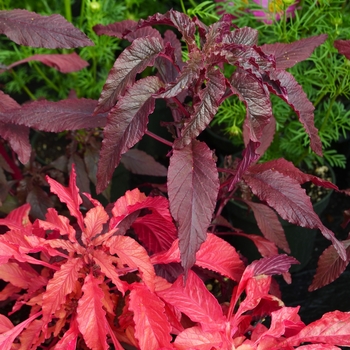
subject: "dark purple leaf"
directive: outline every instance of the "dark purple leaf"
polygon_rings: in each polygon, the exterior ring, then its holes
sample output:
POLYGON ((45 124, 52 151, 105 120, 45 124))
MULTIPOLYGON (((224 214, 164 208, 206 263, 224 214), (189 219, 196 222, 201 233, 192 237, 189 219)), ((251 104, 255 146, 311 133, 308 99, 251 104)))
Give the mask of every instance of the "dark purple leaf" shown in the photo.
POLYGON ((6 69, 10 69, 21 64, 26 63, 30 61, 39 61, 44 64, 50 67, 54 68, 63 73, 68 73, 78 71, 88 66, 90 64, 86 61, 79 57, 76 53, 71 53, 69 54, 39 54, 31 56, 19 61, 13 63, 6 69))
POLYGON ((282 274, 285 272, 287 272, 292 264, 298 264, 298 262, 295 258, 288 256, 284 254, 280 254, 272 257, 263 258, 259 260, 255 261, 246 268, 253 271, 253 276, 264 275, 269 275, 282 274))
POLYGON ((179 40, 174 32, 170 30, 166 30, 164 34, 164 44, 169 43, 174 50, 175 62, 178 66, 182 65, 183 61, 182 60, 182 49, 180 40, 179 40))
POLYGON ((324 43, 327 38, 327 34, 322 34, 320 35, 306 38, 287 44, 284 43, 266 44, 260 47, 265 53, 274 55, 276 60, 276 68, 280 69, 284 69, 292 67, 297 63, 307 59, 311 55, 315 48, 324 43))
POLYGON ((142 137, 146 131, 148 120, 148 116, 153 112, 155 105, 155 101, 152 95, 156 93, 162 85, 161 81, 156 77, 149 77, 136 82, 119 101, 109 114, 107 124, 104 130, 104 138, 101 151, 97 177, 98 181, 97 190, 99 192, 103 190, 107 185, 112 175, 115 168, 119 163, 122 154, 135 145, 142 137))
POLYGON ((0 33, 5 35, 17 44, 35 47, 43 47, 52 49, 59 48, 71 48, 89 46, 94 46, 93 42, 88 37, 59 14, 55 14, 50 16, 42 16, 36 13, 21 9, 14 9, 16 10, 5 11, 7 10, 0 11, 0 33))
POLYGON ((171 213, 178 225, 179 237, 179 247, 181 255, 182 266, 187 270, 194 264, 196 252, 198 251, 202 242, 204 242, 207 236, 207 229, 211 221, 215 205, 219 187, 218 173, 212 152, 205 143, 192 140, 192 143, 179 150, 175 149, 171 158, 168 173, 168 190, 171 213))
POLYGON ((110 110, 115 104, 118 98, 125 93, 128 87, 133 84, 137 74, 143 71, 148 66, 153 66, 156 58, 164 49, 162 42, 158 38, 148 37, 134 39, 133 43, 122 52, 115 62, 109 74, 100 97, 98 103, 95 113, 110 110))
POLYGON ((244 28, 239 28, 233 31, 224 37, 223 40, 224 43, 229 43, 233 44, 250 46, 257 45, 258 43, 258 31, 255 29, 248 27, 242 27, 244 28))
POLYGON ((241 69, 237 69, 235 73, 232 76, 231 83, 238 93, 238 97, 246 104, 247 114, 244 125, 249 129, 249 132, 250 139, 254 142, 259 142, 262 136, 264 128, 267 126, 272 116, 272 111, 269 92, 262 82, 253 75, 241 69))
POLYGON ((332 282, 339 277, 341 273, 345 270, 350 260, 350 240, 341 241, 346 249, 347 257, 345 261, 340 258, 338 253, 332 245, 325 249, 319 259, 317 269, 313 279, 313 281, 309 288, 309 291, 313 291, 326 285, 332 282))
POLYGON ((48 208, 52 208, 54 205, 53 201, 51 199, 46 192, 36 185, 28 194, 26 200, 26 202, 30 204, 31 208, 30 212, 33 217, 38 219, 45 220, 45 216, 48 208))
POLYGON ((129 19, 106 25, 98 24, 93 27, 94 32, 98 35, 107 35, 112 37, 123 38, 125 34, 130 33, 128 32, 133 31, 137 28, 138 24, 137 22, 129 19))
POLYGON ((308 99, 301 86, 297 83, 295 79, 289 72, 282 70, 274 70, 269 73, 269 78, 266 82, 271 90, 289 104, 297 114, 306 131, 310 138, 310 145, 312 149, 317 155, 322 156, 322 144, 318 135, 318 131, 314 124, 314 107, 308 99), (276 83, 286 90, 286 94, 281 94, 275 87, 273 83, 276 83))
POLYGON ((347 59, 350 59, 350 40, 335 40, 334 42, 334 46, 338 51, 339 53, 344 55, 347 59))
POLYGON ((120 161, 125 167, 127 169, 133 173, 138 174, 154 176, 167 176, 167 168, 161 164, 156 161, 153 157, 142 151, 137 149, 131 149, 127 151, 127 152, 123 154, 120 161))
POLYGON ((194 112, 191 116, 190 121, 186 122, 181 134, 181 138, 176 140, 175 145, 176 148, 181 148, 190 144, 192 139, 196 138, 206 127, 210 122, 216 113, 219 107, 219 102, 225 91, 226 90, 225 79, 224 75, 217 69, 212 69, 207 73, 206 78, 207 78, 206 87, 199 92, 198 96, 201 100, 194 105, 194 112))
POLYGON ((87 128, 103 127, 106 123, 106 116, 101 114, 93 117, 93 112, 98 101, 87 99, 67 99, 56 102, 48 101, 36 101, 23 105, 21 108, 8 110, 5 114, 0 112, 0 120, 30 127, 40 130, 51 132, 59 132, 67 130, 73 130, 87 128))
POLYGON ((4 93, 4 92, 0 90, 0 112, 5 112, 3 111, 16 108, 20 108, 20 105, 13 99, 8 95, 4 93))

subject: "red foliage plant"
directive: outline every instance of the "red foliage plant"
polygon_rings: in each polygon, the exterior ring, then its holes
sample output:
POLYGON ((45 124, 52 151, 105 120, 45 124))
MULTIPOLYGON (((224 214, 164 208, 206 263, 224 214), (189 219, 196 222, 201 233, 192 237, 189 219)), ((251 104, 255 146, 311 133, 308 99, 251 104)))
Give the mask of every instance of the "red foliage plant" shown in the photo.
MULTIPOLYGON (((137 189, 128 192, 106 209, 86 192, 86 199, 91 205, 83 216, 82 200, 75 182, 76 175, 73 167, 68 189, 48 177, 51 189, 68 207, 72 221, 50 207, 44 220, 29 221, 29 204, 16 209, 0 222, 10 229, 0 237, 1 278, 8 283, 1 293, 1 299, 15 301, 12 314, 26 304, 30 309, 28 318, 14 327, 6 316, 1 316, 1 349, 28 349, 42 346, 48 349, 106 349, 110 346, 121 350, 124 344, 141 349, 260 349, 336 349, 335 345, 350 345, 350 314, 336 311, 324 315, 320 320, 305 326, 297 314, 298 308, 286 307, 271 291, 271 274, 283 274, 288 279, 288 269, 295 259, 278 253, 278 247, 289 253, 289 248, 276 214, 299 226, 319 229, 332 243, 332 257, 343 266, 349 261, 346 248, 322 222, 313 210, 310 199, 300 185, 310 181, 320 186, 337 189, 333 184, 302 172, 282 158, 259 165, 258 160, 272 141, 275 129, 270 100, 271 93, 280 97, 292 107, 310 137, 310 146, 318 155, 322 155, 322 147, 313 118, 313 106, 291 74, 284 70, 309 56, 327 37, 322 35, 288 44, 257 45, 258 32, 250 28, 232 28, 229 14, 208 27, 196 18, 172 10, 137 22, 128 20, 106 26, 98 25, 94 29, 98 35, 110 35, 132 42, 117 58, 110 72, 98 101, 72 98, 56 102, 41 100, 20 106, 8 95, 1 93, 0 108, 0 133, 24 163, 29 159, 31 149, 28 139, 29 128, 54 132, 87 128, 105 128, 97 173, 97 192, 105 189, 122 157, 146 134, 168 145, 170 162, 167 172, 167 199, 162 196, 147 197, 137 189), (245 147, 240 162, 227 162, 225 169, 218 169, 211 149, 196 138, 209 124, 223 100, 235 94, 246 104, 247 114, 243 129, 245 147), (218 225, 231 226, 220 215, 222 208, 244 183, 261 202, 244 201, 253 211, 264 237, 249 235, 264 257, 245 267, 234 247, 212 234, 218 225), (164 99, 174 120, 166 125, 173 138, 171 142, 149 132, 146 125, 158 99, 164 99), (207 289, 203 281, 211 270, 236 284, 227 301, 221 304, 207 289), (166 30, 163 35, 152 25, 168 25, 177 31, 166 30), (188 59, 183 61, 179 35, 187 47, 188 59), (224 76, 223 65, 234 66, 232 76, 224 76), (148 67, 154 67, 154 75, 144 77, 139 75, 148 67)), ((0 31, 18 44, 54 48, 69 48, 93 44, 90 40, 59 16, 44 17, 22 10, 0 11, 0 31)), ((63 72, 73 71, 87 65, 72 54, 64 56, 36 55, 24 61, 38 60, 63 72)), ((317 288, 337 277, 340 269, 333 269, 331 274, 319 273, 312 287, 317 288)), ((125 161, 131 170, 140 171, 140 155, 129 153, 125 161)))

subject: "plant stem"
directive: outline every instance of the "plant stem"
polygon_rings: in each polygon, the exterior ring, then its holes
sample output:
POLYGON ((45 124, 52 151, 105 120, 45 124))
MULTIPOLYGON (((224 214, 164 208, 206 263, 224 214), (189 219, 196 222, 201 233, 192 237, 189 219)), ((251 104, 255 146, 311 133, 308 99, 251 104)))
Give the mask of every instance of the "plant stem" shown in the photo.
POLYGON ((11 70, 11 73, 15 79, 22 88, 32 100, 36 100, 36 98, 26 85, 20 80, 17 74, 16 74, 14 70, 11 70))
POLYGON ((173 145, 173 143, 155 134, 150 131, 146 130, 145 134, 162 143, 170 147, 174 146, 173 145))
POLYGON ((53 88, 56 92, 60 92, 60 89, 49 79, 47 77, 37 64, 34 62, 33 61, 33 65, 35 69, 39 74, 51 88, 53 88))
POLYGON ((64 0, 65 14, 66 19, 70 22, 72 22, 72 18, 71 5, 71 1, 69 0, 64 0))

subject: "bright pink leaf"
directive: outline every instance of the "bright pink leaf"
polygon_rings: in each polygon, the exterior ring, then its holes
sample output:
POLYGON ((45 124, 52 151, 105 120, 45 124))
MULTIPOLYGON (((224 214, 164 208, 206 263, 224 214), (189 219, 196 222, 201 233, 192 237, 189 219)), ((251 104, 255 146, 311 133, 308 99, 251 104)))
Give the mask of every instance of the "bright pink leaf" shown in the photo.
POLYGON ((96 100, 80 99, 72 98, 55 102, 42 100, 40 101, 36 101, 23 105, 21 108, 8 110, 5 114, 0 112, 0 120, 30 127, 40 130, 52 132, 59 132, 69 130, 73 130, 89 128, 104 127, 107 119, 105 115, 100 115, 92 116, 94 108, 96 107, 96 100))
POLYGON ((350 240, 341 241, 346 249, 347 256, 347 260, 345 261, 340 258, 338 253, 335 249, 333 245, 330 246, 324 250, 318 261, 318 264, 316 272, 314 276, 313 281, 309 288, 309 291, 313 291, 326 285, 332 282, 339 277, 341 273, 345 270, 350 260, 350 240))
POLYGON ((181 256, 182 266, 187 270, 195 263, 195 255, 198 250, 207 237, 207 229, 211 221, 216 202, 219 185, 218 175, 216 165, 211 151, 206 144, 193 140, 191 144, 179 150, 174 150, 170 162, 168 173, 168 190, 170 205, 170 210, 175 220, 178 224, 179 245, 181 256))
POLYGON ((155 101, 152 95, 158 91, 162 84, 157 77, 147 77, 135 83, 119 101, 109 114, 107 124, 104 130, 104 135, 98 168, 97 178, 98 180, 97 191, 100 192, 106 187, 112 175, 115 168, 120 162, 121 155, 127 151, 137 143, 142 137, 147 129, 148 117, 153 111, 155 107, 155 101))
POLYGON ((99 284, 102 283, 91 274, 86 276, 82 290, 84 294, 79 300, 77 310, 77 317, 78 327, 88 347, 98 350, 107 350, 108 347, 106 339, 107 333, 107 324, 106 313, 103 307, 102 299, 104 298, 104 294, 99 284))
POLYGON ((23 349, 34 349, 39 347, 39 344, 43 343, 42 342, 42 337, 40 337, 40 335, 42 328, 43 323, 42 319, 36 319, 24 330, 22 332, 18 337, 21 345, 22 350, 23 349))
POLYGON ((350 57, 350 40, 335 40, 334 42, 334 46, 338 51, 339 53, 344 55, 349 61, 350 57))
POLYGON ((315 48, 324 43, 327 38, 327 34, 321 34, 321 35, 304 38, 287 44, 283 43, 266 44, 260 47, 265 53, 274 55, 276 60, 276 67, 279 69, 284 69, 292 67, 297 63, 307 59, 311 55, 315 48))
POLYGON ((4 333, 10 330, 14 327, 11 321, 5 316, 1 314, 0 315, 0 334, 4 333))
POLYGON ((273 242, 280 248, 284 250, 285 252, 290 253, 290 249, 288 243, 286 239, 282 225, 279 220, 277 214, 269 207, 263 204, 250 201, 245 201, 246 204, 252 209, 259 228, 265 237, 269 240, 273 242))
POLYGON ((7 69, 10 69, 21 64, 26 63, 30 61, 38 61, 50 67, 54 68, 63 73, 68 73, 78 71, 88 66, 90 64, 74 52, 69 54, 39 54, 31 56, 19 61, 17 61, 8 66, 7 69))
POLYGON ((75 317, 72 317, 72 318, 69 323, 70 327, 67 331, 65 331, 62 337, 59 341, 55 346, 54 350, 76 350, 76 346, 78 337, 79 335, 79 331, 77 321, 75 317))
POLYGON ((135 335, 139 342, 139 346, 141 350, 157 350, 163 347, 170 346, 171 336, 171 327, 165 313, 164 303, 144 285, 134 284, 133 288, 130 293, 130 300, 129 307, 134 313, 133 318, 135 322, 135 335))
MULTIPOLYGON (((137 74, 142 72, 147 66, 153 66, 155 58, 163 51, 163 46, 161 41, 158 38, 148 37, 135 39, 132 44, 121 53, 115 62, 109 74, 98 102, 98 105, 95 110, 95 113, 108 111, 114 106, 116 102, 125 92, 129 86, 133 84, 137 74)), ((134 102, 137 100, 137 95, 134 102)), ((155 90, 151 94, 156 92, 155 90)))
POLYGON ((85 230, 83 231, 82 238, 82 239, 85 245, 86 244, 92 240, 95 236, 102 233, 103 226, 109 219, 109 217, 102 205, 100 205, 90 209, 86 214, 85 219, 84 217, 85 230))
POLYGON ((83 202, 79 194, 79 190, 76 185, 76 175, 74 165, 71 172, 69 183, 69 187, 65 187, 60 184, 56 181, 47 176, 46 178, 50 186, 51 192, 55 193, 59 197, 60 201, 66 203, 69 210, 71 214, 76 218, 81 229, 84 230, 84 225, 82 213, 80 211, 80 204, 83 202))
POLYGON ((127 236, 112 236, 105 245, 109 246, 111 254, 117 254, 123 264, 125 264, 132 268, 138 269, 140 273, 141 277, 143 281, 151 291, 154 291, 154 286, 155 272, 149 256, 146 250, 136 241, 132 238, 127 236))
POLYGON ((184 281, 184 276, 182 275, 178 278, 170 288, 156 292, 160 297, 168 303, 172 305, 190 318, 194 322, 199 322, 205 329, 216 330, 220 329, 220 324, 224 322, 224 316, 220 305, 214 296, 210 293, 201 279, 193 272, 189 269, 186 284, 184 281))
POLYGON ((163 165, 157 162, 153 157, 142 151, 137 149, 130 149, 122 155, 120 160, 124 167, 133 173, 136 174, 155 176, 167 176, 167 168, 163 165))
POLYGON ((16 208, 9 213, 6 218, 4 218, 0 219, 0 225, 4 225, 11 229, 20 230, 25 230, 26 233, 30 234, 31 232, 32 225, 29 219, 30 205, 26 203, 17 208, 16 208))
POLYGON ((75 286, 78 279, 78 275, 79 271, 83 266, 83 262, 81 258, 71 258, 65 263, 61 266, 60 270, 56 271, 52 279, 50 279, 47 285, 46 291, 43 295, 42 305, 44 326, 46 327, 51 320, 53 315, 60 307, 60 306, 66 302, 66 296, 74 291, 75 286))
POLYGON ((59 48, 71 48, 87 46, 94 46, 93 42, 88 37, 59 14, 55 14, 50 16, 43 16, 36 13, 21 9, 14 9, 16 10, 5 11, 7 10, 0 11, 0 33, 4 34, 17 44, 35 47, 43 47, 52 49, 59 48))

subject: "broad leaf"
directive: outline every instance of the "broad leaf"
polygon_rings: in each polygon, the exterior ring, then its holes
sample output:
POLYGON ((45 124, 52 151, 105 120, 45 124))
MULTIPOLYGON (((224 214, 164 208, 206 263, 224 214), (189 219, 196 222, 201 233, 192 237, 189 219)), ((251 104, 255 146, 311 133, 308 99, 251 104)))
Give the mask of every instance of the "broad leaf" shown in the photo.
POLYGON ((142 72, 147 66, 152 66, 156 58, 163 50, 162 42, 158 38, 148 37, 135 39, 132 44, 121 53, 115 62, 111 70, 104 86, 96 108, 95 113, 108 111, 114 106, 116 102, 134 82, 137 74, 142 72))
POLYGON ((346 249, 347 256, 347 260, 345 261, 340 258, 338 253, 332 245, 325 249, 319 259, 317 269, 313 279, 313 281, 309 288, 309 291, 313 291, 326 285, 332 282, 339 277, 341 273, 345 270, 350 260, 350 240, 341 241, 346 249))
POLYGON ((228 43, 239 44, 249 46, 257 45, 258 43, 258 31, 255 29, 248 27, 244 27, 242 28, 238 28, 228 34, 223 38, 223 42, 228 43))
POLYGON ((160 80, 156 77, 149 77, 139 81, 132 86, 125 95, 119 100, 117 105, 113 108, 108 117, 107 125, 104 130, 104 138, 101 151, 97 177, 98 180, 97 191, 100 192, 106 187, 112 175, 115 168, 119 163, 122 154, 129 150, 132 147, 141 139, 147 129, 148 117, 153 111, 155 107, 155 101, 152 95, 158 91, 161 86, 160 80))
POLYGON ((108 347, 106 339, 107 333, 107 324, 106 313, 103 308, 102 299, 104 298, 104 294, 100 286, 99 286, 101 282, 90 273, 90 274, 86 276, 82 290, 84 294, 79 300, 77 310, 77 319, 79 330, 83 336, 85 342, 91 349, 102 350, 107 350, 108 347))
POLYGON ((94 46, 93 42, 88 37, 59 14, 55 14, 50 16, 42 16, 36 13, 21 9, 14 9, 16 10, 5 11, 7 10, 0 11, 0 33, 4 34, 17 44, 35 47, 43 47, 52 49, 59 48, 71 48, 87 46, 94 46))
POLYGON ((266 44, 260 47, 265 53, 274 55, 276 60, 276 68, 280 69, 284 69, 292 67, 296 64, 307 59, 311 55, 315 48, 324 43, 327 38, 328 34, 320 34, 322 35, 314 36, 295 41, 288 44, 282 43, 266 44))
POLYGON ((56 311, 60 309, 60 306, 66 302, 66 296, 74 291, 75 285, 78 279, 78 275, 79 271, 83 266, 83 262, 81 258, 71 258, 65 263, 61 266, 60 270, 56 271, 52 279, 50 279, 47 285, 46 291, 43 295, 42 305, 44 326, 46 327, 51 320, 53 315, 56 311))
POLYGON ((170 346, 171 336, 171 327, 165 313, 164 303, 153 293, 152 294, 146 286, 139 284, 134 284, 132 291, 131 289, 129 308, 133 311, 134 315, 133 318, 135 322, 135 335, 139 342, 139 346, 141 350, 157 350, 163 347, 170 346))
POLYGON ((187 270, 195 263, 195 255, 198 250, 207 237, 207 229, 210 223, 215 206, 219 185, 217 169, 213 158, 212 153, 206 144, 194 140, 189 145, 179 150, 174 150, 170 162, 168 173, 168 190, 170 205, 170 210, 175 220, 178 224, 179 245, 181 256, 182 266, 187 270))
POLYGON ((102 233, 102 230, 104 225, 109 219, 109 217, 102 205, 99 205, 95 207, 90 209, 86 214, 85 218, 84 219, 85 229, 83 232, 82 236, 82 240, 84 244, 89 244, 93 238, 97 235, 102 233))
POLYGON ((8 66, 7 69, 11 69, 16 66, 31 61, 38 61, 50 67, 54 68, 63 73, 68 73, 78 71, 88 66, 90 64, 84 60, 78 55, 74 52, 69 54, 39 54, 31 56, 19 61, 17 61, 8 66))
POLYGON ((334 42, 334 46, 338 51, 339 53, 344 55, 347 59, 350 59, 350 40, 335 40, 334 42))
POLYGON ((147 175, 152 176, 167 176, 167 168, 163 165, 157 162, 153 157, 142 151, 137 149, 131 149, 124 153, 121 157, 120 161, 124 166, 128 170, 135 174, 147 175))
POLYGON ((105 126, 107 120, 105 115, 98 115, 93 117, 93 112, 96 105, 96 101, 87 99, 69 99, 56 102, 48 101, 36 101, 23 105, 21 108, 8 110, 4 113, 0 112, 0 120, 33 128, 40 130, 52 132, 59 132, 69 130, 75 130, 80 129, 101 127, 105 126))

